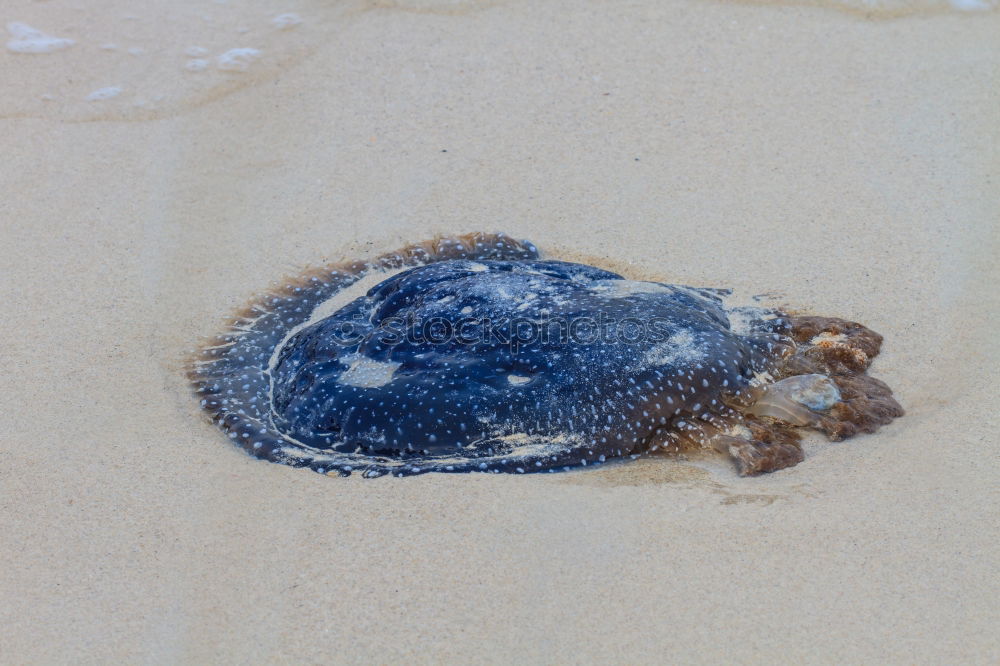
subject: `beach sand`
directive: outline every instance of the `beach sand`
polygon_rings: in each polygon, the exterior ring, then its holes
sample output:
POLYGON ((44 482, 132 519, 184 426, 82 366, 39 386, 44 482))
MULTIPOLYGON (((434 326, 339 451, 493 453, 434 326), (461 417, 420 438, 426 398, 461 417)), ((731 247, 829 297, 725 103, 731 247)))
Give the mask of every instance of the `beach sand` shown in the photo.
POLYGON ((0 380, 0 663, 511 662, 795 662, 996 663, 1000 658, 1000 482, 997 427, 1000 163, 1000 14, 927 5, 919 11, 697 1, 293 2, 269 7, 185 0, 142 8, 120 0, 100 4, 12 0, 1 17, 77 43, 49 53, 0 52, 0 113, 4 371, 0 380), (498 230, 532 240, 551 257, 591 261, 639 277, 773 295, 773 303, 863 322, 886 336, 872 373, 892 385, 908 414, 876 434, 834 444, 811 437, 802 465, 760 478, 740 478, 722 457, 651 458, 554 475, 429 475, 400 479, 332 478, 248 458, 204 419, 182 376, 184 357, 252 295, 309 265, 369 256, 435 235, 498 230), (220 61, 247 68, 220 71, 218 56, 234 48, 258 49, 220 61), (282 27, 271 19, 287 11, 302 19, 282 27))

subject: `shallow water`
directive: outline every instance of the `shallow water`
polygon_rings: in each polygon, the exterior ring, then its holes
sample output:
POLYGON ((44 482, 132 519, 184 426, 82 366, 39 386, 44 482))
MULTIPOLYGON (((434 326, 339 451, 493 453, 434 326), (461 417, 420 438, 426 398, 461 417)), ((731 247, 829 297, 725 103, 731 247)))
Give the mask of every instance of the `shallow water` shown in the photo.
MULTIPOLYGON (((494 0, 359 0, 332 3, 309 0, 292 0, 281 5, 285 11, 245 0, 220 0, 198 3, 157 3, 138 7, 124 0, 114 0, 99 4, 67 2, 22 3, 10 8, 6 20, 6 63, 0 74, 0 86, 11 92, 0 99, 0 118, 36 117, 67 121, 148 120, 178 115, 205 104, 218 103, 237 91, 269 84, 351 30, 352 24, 370 12, 378 15, 399 12, 436 17, 460 17, 489 10, 524 9, 523 3, 494 0)), ((999 0, 746 0, 747 4, 789 7, 798 5, 844 11, 870 20, 950 14, 982 15, 995 12, 999 0)), ((740 30, 766 30, 766 25, 743 25, 740 30)), ((666 4, 664 11, 682 13, 679 5, 666 4)))

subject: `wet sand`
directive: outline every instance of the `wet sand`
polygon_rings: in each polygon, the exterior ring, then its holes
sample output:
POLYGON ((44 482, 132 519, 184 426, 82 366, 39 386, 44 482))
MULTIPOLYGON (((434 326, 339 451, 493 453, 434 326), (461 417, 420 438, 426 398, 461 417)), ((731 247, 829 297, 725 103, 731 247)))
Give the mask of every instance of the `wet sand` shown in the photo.
POLYGON ((821 7, 693 2, 446 2, 292 3, 267 10, 182 1, 126 19, 130 4, 111 2, 101 8, 15 1, 4 17, 77 42, 53 54, 0 53, 3 166, 0 170, 5 408, 0 416, 0 660, 5 663, 488 662, 996 662, 1000 656, 997 370, 1000 126, 1000 13, 934 10, 891 18, 821 7), (775 303, 864 322, 887 338, 871 372, 893 386, 908 415, 874 435, 835 444, 809 439, 804 464, 772 475, 742 480, 721 457, 656 458, 557 475, 430 475, 401 479, 336 479, 250 459, 203 419, 183 377, 183 358, 254 293, 310 264, 371 256, 435 234, 497 229, 532 240, 552 257, 593 261, 635 276, 773 295, 775 303), (246 71, 218 70, 216 57, 234 47, 259 49, 246 71), (282 30, 269 22, 281 12, 296 12, 303 22, 282 30), (86 96, 105 87, 122 88, 114 98, 88 103, 86 96), (205 72, 184 69, 191 58, 210 62, 205 72), (184 53, 201 44, 205 59, 184 53))

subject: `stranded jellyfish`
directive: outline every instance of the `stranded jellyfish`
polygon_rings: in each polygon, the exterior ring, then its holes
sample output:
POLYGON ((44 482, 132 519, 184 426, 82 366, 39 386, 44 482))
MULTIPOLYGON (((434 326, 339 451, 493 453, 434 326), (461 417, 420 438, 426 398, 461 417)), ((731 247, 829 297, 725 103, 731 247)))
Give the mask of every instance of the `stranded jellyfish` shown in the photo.
POLYGON ((541 258, 534 245, 499 234, 474 234, 423 242, 369 261, 312 271, 257 299, 193 359, 188 372, 203 409, 234 443, 255 457, 329 474, 408 475, 430 472, 549 473, 657 451, 678 452, 694 447, 712 448, 732 457, 741 475, 754 475, 795 465, 803 459, 799 431, 813 427, 835 441, 875 430, 903 413, 886 384, 866 374, 883 338, 860 324, 834 318, 790 315, 770 308, 727 306, 728 291, 633 280, 597 267, 541 258))

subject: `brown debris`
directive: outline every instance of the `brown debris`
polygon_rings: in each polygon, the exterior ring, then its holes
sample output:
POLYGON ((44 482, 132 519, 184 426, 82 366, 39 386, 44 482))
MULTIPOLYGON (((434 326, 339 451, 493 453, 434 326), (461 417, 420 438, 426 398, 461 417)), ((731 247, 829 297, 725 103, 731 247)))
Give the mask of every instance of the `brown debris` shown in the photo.
MULTIPOLYGON (((817 426, 831 441, 840 441, 861 433, 871 433, 905 413, 893 396, 891 389, 883 382, 868 375, 866 371, 881 348, 882 336, 858 323, 836 318, 816 316, 794 316, 790 318, 792 336, 798 346, 795 352, 782 361, 777 373, 781 378, 812 373, 826 374, 836 383, 842 399, 825 413, 817 413, 817 426)), ((760 418, 744 415, 744 424, 751 430, 751 438, 721 436, 741 475, 755 475, 795 465, 803 459, 798 433, 787 424, 771 418, 760 418)))
POLYGON ((737 466, 738 472, 741 476, 751 476, 778 470, 796 465, 805 458, 800 443, 800 435, 790 427, 777 421, 760 419, 750 416, 746 416, 743 424, 749 428, 751 436, 747 438, 735 437, 726 437, 725 443, 737 466))

